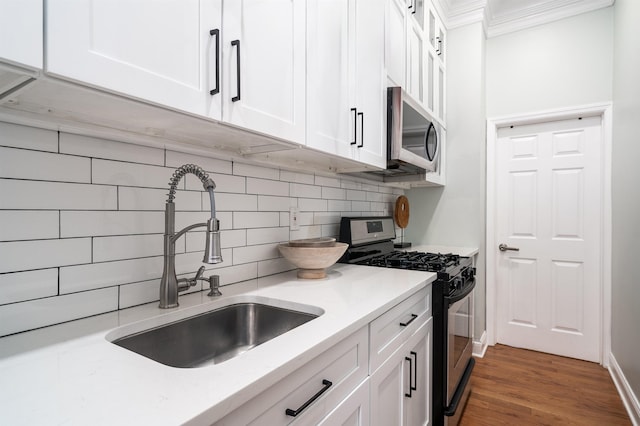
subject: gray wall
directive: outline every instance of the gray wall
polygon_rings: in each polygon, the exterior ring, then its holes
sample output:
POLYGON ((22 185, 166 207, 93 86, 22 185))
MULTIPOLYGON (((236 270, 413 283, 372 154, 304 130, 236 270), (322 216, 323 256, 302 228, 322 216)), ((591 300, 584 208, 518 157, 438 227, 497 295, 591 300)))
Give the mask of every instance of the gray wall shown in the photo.
POLYGON ((636 0, 617 0, 615 4, 614 48, 614 73, 613 96, 614 103, 613 126, 612 187, 612 214, 613 228, 612 251, 612 354, 620 366, 635 395, 640 395, 640 297, 640 279, 638 275, 638 244, 640 238, 640 169, 637 164, 640 157, 640 139, 638 133, 640 114, 640 33, 637 26, 640 21, 640 3, 636 0))
POLYGON ((407 191, 411 209, 411 218, 406 234, 408 240, 414 242, 425 242, 430 244, 475 247, 481 248, 478 260, 475 320, 475 331, 477 340, 485 329, 485 281, 484 256, 485 234, 485 156, 486 149, 485 78, 484 74, 485 58, 485 36, 480 22, 449 31, 447 47, 447 132, 446 151, 447 169, 445 188, 420 188, 407 191))

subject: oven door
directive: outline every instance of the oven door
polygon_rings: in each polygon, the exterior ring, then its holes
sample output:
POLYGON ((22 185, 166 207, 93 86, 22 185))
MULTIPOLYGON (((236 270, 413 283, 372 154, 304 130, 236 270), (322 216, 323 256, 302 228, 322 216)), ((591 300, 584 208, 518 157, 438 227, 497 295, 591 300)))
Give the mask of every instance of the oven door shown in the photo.
POLYGON ((472 293, 476 281, 469 281, 463 290, 446 298, 449 304, 447 325, 448 331, 447 342, 448 346, 447 355, 447 387, 445 421, 448 426, 457 424, 463 410, 470 391, 469 378, 475 362, 472 358, 472 293))

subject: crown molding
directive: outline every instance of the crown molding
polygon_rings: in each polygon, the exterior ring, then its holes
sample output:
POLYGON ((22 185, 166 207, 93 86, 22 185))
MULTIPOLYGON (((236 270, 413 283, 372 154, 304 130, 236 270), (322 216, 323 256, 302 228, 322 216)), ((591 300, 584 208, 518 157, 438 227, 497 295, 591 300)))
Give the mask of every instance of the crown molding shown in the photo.
POLYGON ((562 0, 532 1, 530 6, 521 8, 507 13, 502 13, 493 9, 491 0, 432 0, 436 10, 441 17, 446 27, 451 29, 477 22, 483 22, 485 32, 488 38, 497 36, 566 18, 572 16, 610 6, 614 4, 615 0, 562 0))

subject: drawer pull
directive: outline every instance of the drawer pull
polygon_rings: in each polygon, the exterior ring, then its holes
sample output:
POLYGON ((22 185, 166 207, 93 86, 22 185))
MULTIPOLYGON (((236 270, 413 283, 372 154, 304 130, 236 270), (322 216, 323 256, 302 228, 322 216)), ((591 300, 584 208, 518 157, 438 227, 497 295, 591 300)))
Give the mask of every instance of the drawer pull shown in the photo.
POLYGON ((300 407, 296 410, 286 409, 285 414, 289 416, 295 417, 298 415, 310 405, 317 399, 332 386, 332 382, 323 378, 322 385, 323 383, 323 388, 314 395, 306 402, 300 407))
POLYGON ((411 319, 409 320, 405 323, 401 322, 399 325, 403 327, 405 327, 412 323, 418 316, 417 314, 411 314, 411 319))

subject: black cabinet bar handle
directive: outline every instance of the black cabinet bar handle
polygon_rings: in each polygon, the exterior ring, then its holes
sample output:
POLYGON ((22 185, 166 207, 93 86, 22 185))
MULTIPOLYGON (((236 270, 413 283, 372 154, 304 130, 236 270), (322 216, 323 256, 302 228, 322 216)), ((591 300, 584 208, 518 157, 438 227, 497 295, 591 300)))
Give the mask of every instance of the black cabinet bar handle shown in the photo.
POLYGON ((353 118, 354 132, 354 136, 353 141, 349 144, 353 145, 356 145, 357 143, 357 109, 355 108, 351 108, 350 111, 353 112, 353 118))
POLYGON ((219 49, 220 45, 220 40, 219 29, 210 29, 210 35, 216 37, 215 61, 215 88, 212 90, 210 90, 210 95, 214 95, 219 93, 220 83, 220 53, 219 49))
POLYGON ((413 379, 414 385, 412 386, 410 385, 411 390, 417 391, 417 380, 418 374, 417 369, 418 366, 417 353, 413 351, 409 352, 414 358, 415 367, 414 367, 413 371, 414 375, 413 379))
POLYGON ((332 382, 323 378, 322 382, 323 388, 319 391, 306 402, 296 410, 286 409, 285 414, 289 416, 295 417, 298 415, 310 405, 317 399, 332 386, 332 382))
POLYGON ((358 115, 359 117, 360 115, 361 123, 361 135, 360 133, 361 139, 361 143, 356 147, 361 148, 362 148, 364 143, 363 137, 364 123, 364 116, 363 112, 359 112, 358 115))
POLYGON ((241 56, 240 45, 240 40, 231 40, 231 45, 237 47, 237 68, 236 72, 237 80, 237 95, 231 99, 233 103, 241 99, 241 73, 240 69, 241 65, 241 61, 240 56, 241 56))
POLYGON ((400 326, 405 327, 412 323, 418 316, 417 314, 411 314, 411 319, 405 323, 401 322, 400 325, 400 326))
POLYGON ((404 360, 409 361, 409 392, 407 393, 405 393, 405 397, 407 397, 411 398, 412 396, 412 391, 415 390, 413 386, 411 386, 411 380, 413 368, 413 363, 411 358, 407 357, 404 358, 406 359, 404 360))

